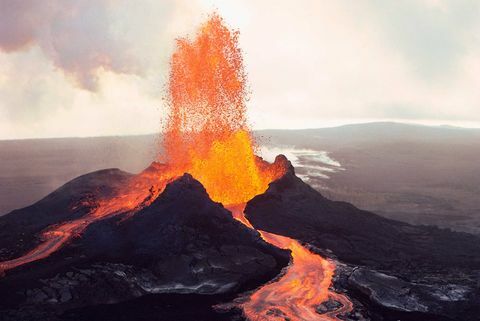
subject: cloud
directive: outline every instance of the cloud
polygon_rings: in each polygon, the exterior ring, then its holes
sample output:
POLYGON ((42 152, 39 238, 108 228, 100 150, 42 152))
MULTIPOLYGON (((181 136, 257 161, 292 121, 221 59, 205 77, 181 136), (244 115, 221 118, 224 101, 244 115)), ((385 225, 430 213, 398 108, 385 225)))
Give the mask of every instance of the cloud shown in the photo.
POLYGON ((47 6, 40 5, 40 2, 34 1, 25 1, 3 0, 0 3, 0 48, 7 52, 23 49, 34 42, 35 34, 35 30, 42 29, 45 22, 45 17, 48 13, 47 6))
POLYGON ((150 133, 159 130, 161 117, 164 111, 161 107, 164 85, 168 75, 168 64, 175 37, 192 31, 194 26, 202 19, 201 15, 197 17, 196 6, 188 0, 170 1, 143 0, 139 3, 127 0, 72 1, 68 0, 14 1, 0 0, 0 139, 12 138, 71 136, 85 136, 150 133))
POLYGON ((0 0, 0 48, 6 52, 11 52, 28 49, 33 46, 38 46, 50 60, 80 87, 87 90, 94 91, 98 89, 98 70, 105 70, 117 73, 139 73, 140 69, 130 51, 127 43, 112 32, 109 12, 113 10, 115 6, 114 1, 104 0, 80 0, 76 1, 48 0, 41 1, 31 0, 18 1, 14 0, 0 0))
POLYGON ((347 1, 305 0, 300 2, 254 1, 245 0, 224 10, 221 2, 217 0, 221 13, 226 15, 226 21, 235 21, 237 12, 248 12, 238 23, 241 29, 240 42, 246 54, 245 60, 252 88, 250 112, 255 125, 261 128, 288 128, 317 127, 333 121, 357 121, 383 118, 388 119, 426 121, 436 120, 447 123, 451 121, 480 121, 480 114, 474 111, 480 104, 480 77, 473 72, 478 69, 475 57, 480 56, 480 12, 474 2, 433 0, 417 1, 347 1))
POLYGON ((339 1, 319 0, 286 1, 268 0, 240 0, 234 1, 212 0, 75 0, 0 0, 0 138, 137 134, 157 131, 163 112, 162 98, 169 69, 169 59, 176 37, 192 34, 207 14, 216 9, 232 27, 240 29, 240 45, 245 54, 245 63, 251 90, 249 109, 250 120, 256 128, 299 128, 375 119, 391 119, 424 122, 435 120, 444 123, 471 121, 480 122, 480 62, 480 2, 472 0, 339 1))
POLYGON ((480 11, 480 3, 475 0, 416 0, 394 1, 370 0, 359 6, 357 1, 354 5, 357 14, 364 17, 368 15, 377 25, 379 30, 383 35, 383 41, 391 47, 406 57, 410 64, 410 68, 428 81, 437 80, 442 81, 449 77, 456 72, 458 65, 464 55, 467 54, 473 42, 478 41, 472 31, 478 23, 480 11))

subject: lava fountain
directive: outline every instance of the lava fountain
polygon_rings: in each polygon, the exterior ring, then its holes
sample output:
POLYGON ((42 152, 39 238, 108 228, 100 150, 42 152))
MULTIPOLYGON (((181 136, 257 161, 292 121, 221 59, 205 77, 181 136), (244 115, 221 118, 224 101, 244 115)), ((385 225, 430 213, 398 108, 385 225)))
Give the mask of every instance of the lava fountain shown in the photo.
POLYGON ((238 32, 229 30, 218 15, 213 14, 208 21, 201 26, 194 40, 186 38, 177 39, 177 46, 172 58, 167 100, 169 107, 169 113, 164 134, 165 161, 179 174, 188 172, 202 183, 213 200, 226 204, 235 204, 244 203, 266 190, 270 182, 283 175, 284 171, 282 167, 265 163, 254 154, 255 145, 246 120, 246 101, 247 97, 246 78, 241 51, 238 46, 238 32))

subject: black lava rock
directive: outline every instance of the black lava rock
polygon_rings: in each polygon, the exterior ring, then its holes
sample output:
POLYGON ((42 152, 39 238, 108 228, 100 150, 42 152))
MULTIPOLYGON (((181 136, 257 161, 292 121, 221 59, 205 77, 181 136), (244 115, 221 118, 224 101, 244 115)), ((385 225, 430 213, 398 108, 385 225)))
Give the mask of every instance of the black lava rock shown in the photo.
MULTIPOLYGON (((258 232, 248 228, 233 218, 221 204, 212 201, 201 184, 187 173, 168 185, 162 194, 148 206, 131 216, 116 216, 92 223, 81 235, 73 239, 62 248, 45 259, 33 262, 8 271, 5 277, 0 280, 0 319, 8 320, 61 318, 60 314, 73 315, 67 311, 91 308, 100 304, 111 304, 151 295, 179 294, 190 295, 213 295, 229 297, 240 291, 252 289, 275 277, 289 261, 289 252, 276 248, 262 240, 258 232)), ((63 194, 57 191, 57 197, 63 194)))

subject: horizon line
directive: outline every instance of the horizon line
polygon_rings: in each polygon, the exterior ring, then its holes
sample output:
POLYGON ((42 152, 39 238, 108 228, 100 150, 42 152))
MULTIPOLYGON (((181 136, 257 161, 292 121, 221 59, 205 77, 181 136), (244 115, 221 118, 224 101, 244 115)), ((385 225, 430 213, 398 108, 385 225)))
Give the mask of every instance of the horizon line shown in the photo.
MULTIPOLYGON (((320 129, 337 128, 354 125, 389 124, 395 124, 417 126, 436 128, 471 130, 480 130, 480 122, 468 122, 424 121, 394 120, 383 119, 385 120, 369 120, 344 122, 340 121, 331 121, 329 125, 327 121, 324 125, 316 127, 297 127, 287 128, 283 127, 274 128, 270 127, 266 128, 253 128, 252 132, 276 130, 311 130, 320 129), (459 125, 463 123, 468 125, 459 125)), ((153 136, 161 134, 159 130, 158 132, 137 133, 127 134, 111 134, 86 136, 56 136, 7 138, 0 138, 0 142, 12 141, 29 140, 65 139, 110 138, 135 137, 148 136, 153 136)))

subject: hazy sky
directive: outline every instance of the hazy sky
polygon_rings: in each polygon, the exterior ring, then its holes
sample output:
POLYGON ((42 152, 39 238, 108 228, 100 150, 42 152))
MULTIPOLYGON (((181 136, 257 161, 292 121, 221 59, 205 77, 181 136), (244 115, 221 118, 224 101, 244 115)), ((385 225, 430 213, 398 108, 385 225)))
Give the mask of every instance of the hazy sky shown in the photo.
POLYGON ((383 119, 480 127, 480 1, 452 0, 357 0, 266 1, 254 0, 229 1, 87 0, 0 0, 0 139, 39 137, 116 135, 158 132, 164 111, 162 99, 168 72, 168 63, 175 37, 194 32, 196 26, 215 8, 233 28, 239 29, 251 91, 249 106, 250 121, 255 128, 304 128, 383 119))

